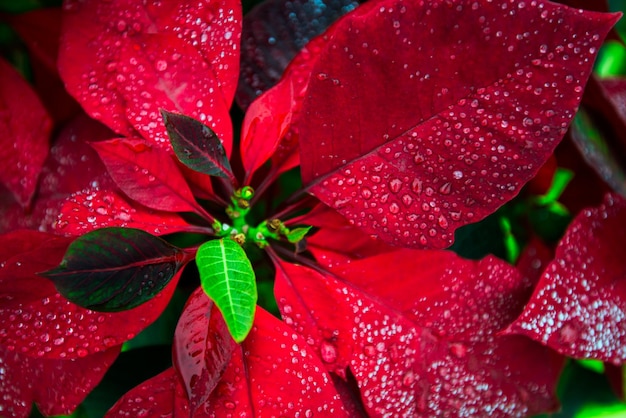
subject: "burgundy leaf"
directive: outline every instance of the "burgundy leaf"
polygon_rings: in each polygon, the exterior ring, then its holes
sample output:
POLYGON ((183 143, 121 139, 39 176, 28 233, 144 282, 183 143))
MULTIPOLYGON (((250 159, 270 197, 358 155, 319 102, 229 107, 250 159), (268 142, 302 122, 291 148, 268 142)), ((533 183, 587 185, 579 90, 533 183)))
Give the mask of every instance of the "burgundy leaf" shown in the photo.
MULTIPOLYGON (((32 357, 67 359, 78 358, 97 353, 118 345, 132 338, 156 319, 166 307, 176 287, 178 276, 174 278, 164 290, 147 303, 131 310, 119 313, 101 313, 85 309, 71 303, 59 295, 50 281, 38 276, 39 272, 51 269, 59 264, 69 243, 69 239, 39 232, 39 240, 33 240, 31 248, 15 254, 3 263, 0 273, 0 345, 32 357)), ((13 236, 17 232, 1 237, 13 236)))
POLYGON ((3 144, 0 148, 0 180, 11 192, 19 204, 23 207, 29 206, 35 191, 38 179, 49 149, 49 137, 52 126, 52 122, 41 102, 28 84, 14 68, 4 59, 0 59, 0 112, 4 115, 0 119, 0 128, 3 144))
POLYGON ((45 416, 67 415, 72 413, 84 399, 90 391, 95 388, 119 354, 120 347, 114 347, 87 357, 68 360, 31 357, 5 347, 0 346, 0 391, 3 395, 0 399, 0 410, 3 416, 18 418, 28 418, 33 402, 38 408, 45 416))
POLYGON ((128 310, 145 303, 161 292, 174 277, 194 256, 160 238, 138 229, 112 227, 100 229, 78 237, 71 243, 59 265, 40 274, 52 281, 59 292, 70 301, 86 308, 104 312, 115 312, 128 310))
POLYGON ((314 67, 299 121, 301 155, 307 155, 301 171, 309 191, 367 232, 395 245, 443 248, 453 242, 453 231, 464 224, 478 221, 512 198, 545 162, 563 136, 576 110, 597 49, 619 16, 574 10, 548 2, 461 2, 455 5, 442 1, 406 4, 395 0, 377 2, 377 8, 364 15, 349 15, 334 28, 333 36, 314 67))
POLYGON ((123 227, 140 229, 155 235, 161 235, 184 231, 191 231, 195 228, 178 215, 170 212, 158 212, 142 206, 134 202, 132 203, 116 192, 93 189, 87 189, 75 193, 69 197, 64 202, 54 226, 55 230, 65 235, 78 236, 105 227, 123 227))
POLYGON ((309 41, 326 30, 337 18, 356 7, 359 2, 352 0, 327 0, 320 2, 305 0, 290 1, 280 0, 271 0, 260 3, 245 16, 242 33, 241 60, 241 68, 236 98, 239 105, 245 110, 256 97, 276 84, 290 62, 309 41))
POLYGON ((300 332, 316 349, 329 370, 342 374, 348 366, 357 380, 366 409, 370 416, 432 416, 439 415, 462 416, 496 416, 529 415, 556 408, 554 393, 563 359, 544 347, 523 338, 498 337, 497 332, 511 321, 521 310, 523 302, 520 296, 528 292, 527 286, 514 268, 492 257, 476 262, 462 259, 450 252, 402 250, 354 262, 337 270, 337 277, 321 274, 300 266, 278 262, 275 292, 284 321, 300 332))
POLYGON ((140 139, 120 138, 94 143, 92 145, 101 157, 111 176, 122 191, 132 199, 147 207, 158 210, 173 212, 191 212, 202 213, 202 210, 196 202, 184 178, 174 161, 168 153, 140 139))
POLYGON ((184 115, 168 112, 162 109, 161 113, 167 130, 170 141, 179 160, 186 166, 196 171, 212 176, 221 177, 230 180, 232 185, 236 187, 236 180, 231 168, 230 163, 220 139, 213 130, 196 120, 184 115))
POLYGON ((507 332, 525 335, 551 347, 563 354, 577 358, 593 358, 620 364, 626 360, 626 264, 621 246, 626 238, 626 200, 616 195, 607 195, 604 204, 597 208, 584 210, 572 222, 556 250, 555 260, 546 268, 529 303, 519 318, 508 328, 507 332))
POLYGON ((233 136, 228 112, 236 86, 239 64, 238 48, 241 26, 241 5, 236 1, 167 2, 143 4, 124 0, 110 2, 65 2, 59 62, 59 69, 69 91, 93 117, 102 121, 120 134, 133 137, 136 130, 155 143, 168 145, 166 133, 157 109, 164 108, 183 113, 210 124, 224 142, 228 153, 233 136))
MULTIPOLYGON (((256 312, 255 324, 246 340, 233 351, 231 360, 221 379, 209 398, 192 416, 200 418, 208 417, 239 416, 274 417, 279 414, 290 416, 327 416, 348 417, 330 378, 320 361, 314 354, 302 337, 292 331, 284 324, 259 307, 256 312)), ((170 389, 172 384, 180 389, 182 385, 170 370, 160 376, 133 390, 123 397, 106 417, 126 416, 122 412, 144 409, 148 417, 157 413, 166 415, 189 409, 184 390, 174 389, 172 395, 177 398, 172 403, 170 396, 161 392, 162 388, 170 389), (148 402, 146 398, 154 386, 157 395, 148 402)))
POLYGON ((233 352, 236 346, 221 315, 212 302, 200 287, 191 296, 179 320, 176 330, 173 347, 173 356, 174 366, 185 387, 192 411, 197 410, 199 406, 205 402, 217 385, 230 361, 233 352))

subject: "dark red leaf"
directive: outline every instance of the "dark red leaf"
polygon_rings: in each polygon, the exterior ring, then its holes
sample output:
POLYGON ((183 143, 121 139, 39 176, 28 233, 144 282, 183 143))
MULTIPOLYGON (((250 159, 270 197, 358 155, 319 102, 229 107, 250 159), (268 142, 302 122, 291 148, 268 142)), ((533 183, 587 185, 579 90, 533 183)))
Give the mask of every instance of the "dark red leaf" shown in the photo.
POLYGON ((56 231, 65 235, 78 236, 104 227, 123 227, 140 229, 155 235, 161 235, 184 231, 191 231, 195 228, 178 215, 170 212, 158 212, 129 201, 116 192, 93 189, 87 189, 75 193, 69 197, 64 202, 54 226, 56 231))
MULTIPOLYGON (((192 415, 197 418, 231 416, 275 417, 282 413, 291 416, 325 416, 348 417, 330 378, 320 361, 311 350, 304 339, 268 313, 260 308, 256 312, 255 324, 246 340, 233 351, 233 356, 220 381, 207 401, 192 415)), ((157 388, 171 388, 172 381, 180 389, 182 385, 174 374, 169 371, 128 393, 114 407, 106 417, 124 416, 121 411, 145 410, 146 416, 153 416, 157 413, 167 415, 174 411, 189 411, 184 391, 174 389, 175 402, 171 402, 170 397, 157 388), (157 395, 148 402, 146 398, 155 387, 157 395)))
POLYGON ((213 130, 200 122, 187 116, 160 110, 166 127, 171 144, 179 160, 186 166, 198 172, 213 176, 221 177, 230 180, 232 185, 236 187, 236 180, 231 168, 230 163, 220 139, 213 130))
POLYGON ((228 112, 236 86, 239 64, 238 48, 241 26, 241 4, 235 1, 167 2, 144 4, 122 0, 111 2, 84 2, 70 1, 65 3, 59 62, 59 69, 69 91, 93 117, 102 121, 117 132, 127 136, 135 136, 135 130, 144 135, 147 140, 168 146, 167 136, 158 111, 162 108, 183 113, 209 124, 224 142, 226 150, 230 152, 232 133, 228 112))
POLYGON ((71 243, 59 265, 40 274, 50 279, 61 294, 73 303, 89 309, 105 312, 114 312, 128 310, 147 302, 164 289, 170 281, 192 257, 180 249, 157 237, 138 229, 110 227, 93 231, 77 238, 71 243))
POLYGON ((0 273, 0 345, 11 350, 16 350, 31 357, 66 359, 78 358, 97 353, 118 345, 132 338, 156 319, 166 307, 176 287, 178 276, 174 278, 164 290, 147 303, 129 311, 118 313, 101 313, 85 309, 71 303, 59 295, 50 281, 37 275, 38 272, 48 270, 58 265, 62 258, 70 240, 67 238, 41 233, 38 241, 33 240, 31 248, 15 255, 1 264, 0 273))
POLYGON ((576 110, 597 49, 619 16, 578 11, 547 2, 462 2, 456 5, 441 1, 405 4, 390 0, 377 3, 377 8, 364 15, 350 15, 334 29, 333 36, 314 67, 299 121, 301 154, 308 156, 301 170, 309 191, 367 232, 393 244, 411 247, 447 247, 452 241, 455 228, 482 219, 515 195, 543 164, 561 139, 576 110))
POLYGON ((4 115, 0 120, 0 132, 2 132, 2 146, 0 146, 0 180, 11 192, 19 204, 23 207, 28 207, 35 192, 38 179, 49 149, 49 137, 52 126, 52 122, 41 102, 29 85, 13 67, 3 59, 0 59, 0 112, 4 115))
POLYGON ((520 312, 524 301, 519 297, 529 291, 523 279, 513 267, 491 257, 478 262, 464 260, 450 252, 402 250, 353 262, 337 270, 337 277, 321 274, 300 266, 279 262, 275 290, 283 319, 310 342, 330 370, 342 374, 348 366, 357 380, 366 409, 370 416, 433 416, 438 415, 465 416, 495 416, 528 415, 556 408, 554 392, 563 359, 546 348, 523 338, 498 337, 497 332, 505 326, 520 312))
POLYGON ((207 400, 223 375, 229 363, 236 346, 221 315, 213 303, 204 292, 202 288, 198 288, 191 296, 179 320, 176 330, 173 347, 173 356, 174 366, 185 387, 192 412, 207 400))
POLYGON ((190 212, 203 213, 193 196, 177 165, 168 153, 140 139, 121 138, 99 142, 91 144, 101 157, 111 176, 122 191, 132 199, 147 207, 158 210, 173 212, 190 212))
POLYGON ((593 358, 620 364, 626 361, 626 269, 622 244, 626 238, 626 200, 616 195, 608 195, 600 207, 584 210, 572 222, 556 250, 555 260, 547 266, 529 303, 522 314, 508 329, 508 333, 522 334, 551 347, 563 354, 577 358, 593 358))
POLYGON ((119 354, 120 347, 114 347, 87 357, 68 360, 39 358, 29 356, 0 346, 0 391, 3 395, 0 399, 0 410, 3 416, 15 418, 28 418, 33 402, 38 408, 45 416, 67 415, 72 413, 84 399, 90 391, 94 389, 119 354))
POLYGON ((236 98, 239 105, 245 110, 255 98, 276 84, 290 62, 309 41, 323 32, 338 18, 358 5, 358 1, 348 0, 327 0, 320 2, 305 0, 290 1, 280 0, 271 0, 260 3, 245 16, 242 33, 241 58, 241 68, 236 98))

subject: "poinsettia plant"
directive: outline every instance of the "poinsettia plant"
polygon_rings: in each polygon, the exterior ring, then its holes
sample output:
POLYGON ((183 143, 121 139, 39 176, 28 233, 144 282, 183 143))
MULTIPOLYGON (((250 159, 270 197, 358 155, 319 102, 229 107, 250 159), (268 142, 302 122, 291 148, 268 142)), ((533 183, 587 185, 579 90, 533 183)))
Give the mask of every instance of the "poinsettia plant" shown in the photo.
POLYGON ((333 1, 323 2, 265 0, 246 13, 238 0, 142 2, 134 0, 65 0, 61 6, 3 15, 14 36, 13 62, 0 61, 3 138, 0 173, 3 190, 0 261, 0 416, 27 417, 34 403, 38 414, 93 416, 296 416, 525 416, 558 411, 557 385, 576 363, 605 367, 618 396, 623 398, 621 366, 626 360, 626 264, 620 244, 626 237, 626 204, 623 169, 624 80, 604 78, 594 64, 607 36, 620 44, 620 34, 612 28, 621 17, 599 2, 593 12, 542 0, 333 1), (138 385, 123 394, 109 388, 116 372, 138 385), (150 355, 147 373, 128 360, 150 355))

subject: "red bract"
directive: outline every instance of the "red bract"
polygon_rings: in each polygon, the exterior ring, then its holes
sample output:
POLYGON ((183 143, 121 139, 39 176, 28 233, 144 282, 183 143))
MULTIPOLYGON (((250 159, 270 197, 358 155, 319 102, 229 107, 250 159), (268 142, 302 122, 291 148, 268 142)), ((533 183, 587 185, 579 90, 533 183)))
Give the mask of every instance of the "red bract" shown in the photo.
POLYGON ((191 397, 193 417, 249 416, 272 417, 287 414, 291 416, 347 416, 343 409, 342 402, 322 364, 299 334, 294 333, 284 324, 261 309, 257 310, 254 327, 246 340, 238 347, 231 339, 227 344, 233 344, 232 352, 223 358, 224 345, 215 344, 213 333, 217 332, 219 342, 225 335, 220 331, 225 325, 214 318, 220 314, 202 291, 197 291, 192 297, 179 325, 180 331, 191 326, 197 329, 192 336, 177 332, 175 357, 178 374, 167 371, 129 392, 108 412, 107 417, 168 415, 182 412, 189 414, 190 405, 183 385, 194 383, 203 386, 195 388, 201 393, 210 388, 204 397, 191 397), (190 317, 207 314, 207 319, 201 319, 208 329, 186 322, 190 317), (219 364, 227 364, 226 368, 216 367, 209 359, 217 359, 219 364), (208 373, 213 384, 206 387, 208 373), (184 383, 179 380, 179 376, 183 377, 184 383))
POLYGON ((91 116, 103 122, 120 134, 131 136, 138 132, 153 143, 168 147, 167 137, 158 108, 185 113, 209 124, 222 140, 229 154, 232 143, 232 129, 228 112, 234 96, 239 66, 238 46, 241 29, 241 5, 235 1, 165 2, 143 5, 132 1, 120 0, 106 3, 95 1, 86 2, 68 1, 63 5, 65 9, 59 58, 59 69, 69 91, 91 116))
POLYGON ((0 117, 0 128, 6 141, 12 145, 0 147, 0 180, 11 192, 19 204, 23 207, 29 206, 35 190, 38 178, 49 150, 49 137, 52 126, 51 120, 39 99, 19 73, 4 60, 0 58, 0 111, 7 116, 0 117))
POLYGON ((603 206, 582 211, 572 223, 557 248, 555 259, 546 268, 529 303, 520 317, 509 327, 508 332, 526 335, 566 355, 577 358, 594 358, 619 364, 626 362, 626 266, 622 245, 626 237, 626 200, 615 195, 607 195, 603 206))
POLYGON ((27 417, 33 401, 38 404, 45 415, 66 414, 72 412, 84 398, 97 384, 118 355, 122 343, 131 338, 157 318, 167 304, 175 288, 177 280, 151 301, 135 309, 121 313, 103 313, 91 311, 72 304, 59 295, 50 281, 39 277, 37 273, 58 265, 71 239, 32 231, 22 230, 1 236, 4 247, 1 255, 0 274, 0 362, 2 366, 0 374, 0 390, 3 396, 0 400, 0 411, 9 412, 9 416, 27 417))
POLYGON ((367 232, 387 242, 408 247, 447 247, 452 241, 455 228, 482 219, 518 193, 552 153, 575 113, 597 49, 618 16, 576 11, 545 2, 520 3, 462 2, 456 4, 440 1, 407 4, 397 1, 386 1, 368 15, 343 20, 314 67, 303 106, 299 125, 302 162, 302 177, 310 192, 367 232))
POLYGON ((284 321, 305 337, 316 349, 329 370, 343 375, 348 366, 356 378, 367 412, 372 416, 433 416, 445 411, 456 416, 493 416, 526 415, 552 409, 557 405, 553 394, 562 363, 560 357, 528 340, 500 337, 495 334, 515 318, 528 294, 528 284, 514 268, 494 258, 476 262, 464 260, 449 252, 403 250, 355 261, 336 270, 336 275, 322 274, 300 266, 277 262, 276 295, 284 321))
MULTIPOLYGON (((54 141, 40 175, 37 193, 30 210, 25 210, 14 200, 10 196, 2 197, 4 204, 0 211, 0 231, 4 232, 21 228, 31 228, 43 231, 52 231, 55 226, 56 219, 64 199, 73 193, 84 189, 101 187, 106 188, 115 186, 95 152, 85 141, 95 141, 110 137, 113 133, 102 125, 81 114, 68 123, 61 131, 54 141)), ((58 231, 63 233, 61 224, 58 231)), ((10 139, 3 136, 4 140, 10 139)))

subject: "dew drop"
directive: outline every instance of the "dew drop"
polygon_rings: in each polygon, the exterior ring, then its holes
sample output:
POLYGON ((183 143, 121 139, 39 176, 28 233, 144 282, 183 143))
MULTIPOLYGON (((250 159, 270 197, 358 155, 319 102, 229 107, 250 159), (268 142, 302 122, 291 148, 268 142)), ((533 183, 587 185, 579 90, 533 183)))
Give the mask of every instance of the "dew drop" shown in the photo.
POLYGON ((399 206, 395 203, 391 203, 391 205, 389 207, 389 211, 394 214, 397 214, 400 210, 399 206))
POLYGON ((168 65, 167 61, 163 60, 157 60, 155 64, 155 66, 156 70, 161 72, 166 70, 168 66, 168 65))
POLYGON ((561 329, 559 335, 560 335, 560 339, 563 343, 567 344, 571 344, 575 342, 579 337, 579 333, 577 329, 573 325, 569 324, 565 324, 561 329))
POLYGON ((369 199, 372 197, 372 193, 370 189, 366 187, 363 187, 361 190, 361 196, 365 199, 369 199))
POLYGON ((390 190, 394 193, 398 193, 401 188, 402 184, 402 181, 399 179, 392 179, 389 183, 390 190))
POLYGON ((320 346, 320 354, 324 362, 328 363, 332 363, 336 361, 337 357, 337 351, 334 345, 327 341, 323 341, 320 346))

